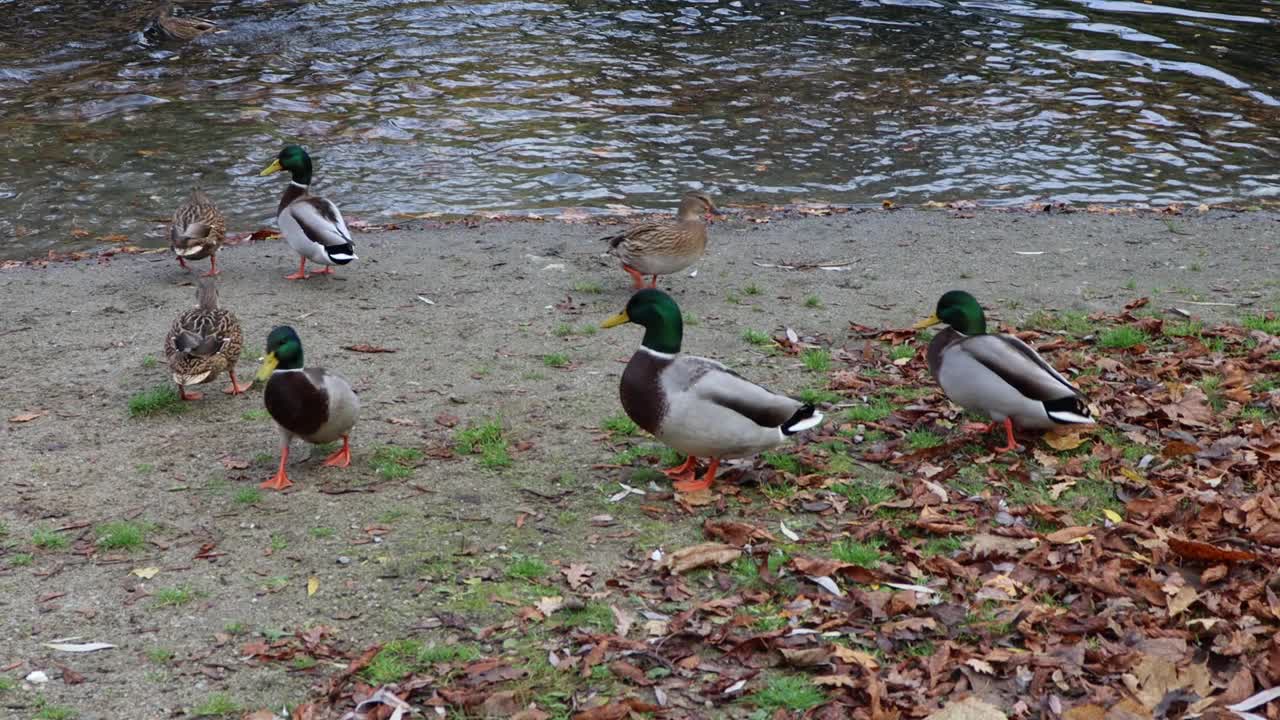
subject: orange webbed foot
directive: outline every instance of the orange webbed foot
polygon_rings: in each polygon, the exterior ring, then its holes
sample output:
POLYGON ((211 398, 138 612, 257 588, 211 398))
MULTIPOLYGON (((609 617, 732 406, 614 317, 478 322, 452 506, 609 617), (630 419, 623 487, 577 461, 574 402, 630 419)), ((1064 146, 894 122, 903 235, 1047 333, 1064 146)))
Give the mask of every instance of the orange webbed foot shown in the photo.
POLYGON ((996 449, 996 452, 1001 453, 1015 451, 1019 448, 1015 438, 1011 419, 1007 418, 1003 422, 1006 433, 1008 443, 1004 446, 996 449))
POLYGON ((258 486, 262 489, 281 490, 290 487, 292 484, 282 467, 272 478, 263 482, 258 486))
POLYGON ((709 489, 712 485, 718 468, 719 458, 712 458, 708 467, 703 477, 699 480, 680 481, 673 484, 673 486, 678 492, 685 493, 690 493, 709 489))
POLYGON ((239 384, 233 371, 229 372, 231 383, 231 385, 222 391, 226 394, 233 395, 242 394, 252 387, 253 381, 251 380, 243 385, 239 384))
POLYGON ((334 268, 330 266, 326 266, 322 269, 314 272, 312 276, 321 275, 336 275, 334 268))
POLYGON ((311 276, 302 271, 297 272, 289 275, 284 276, 284 279, 289 280, 300 280, 307 279, 311 276))
POLYGON ((189 392, 182 386, 178 386, 179 398, 184 401, 191 401, 203 399, 203 393, 193 391, 189 392))
POLYGON ((323 463, 324 466, 333 467, 349 467, 351 460, 349 441, 345 435, 343 438, 343 447, 339 450, 328 457, 323 463))
POLYGON ((695 481, 697 462, 695 457, 689 456, 681 465, 661 471, 664 475, 673 481, 680 482, 690 482, 695 481))

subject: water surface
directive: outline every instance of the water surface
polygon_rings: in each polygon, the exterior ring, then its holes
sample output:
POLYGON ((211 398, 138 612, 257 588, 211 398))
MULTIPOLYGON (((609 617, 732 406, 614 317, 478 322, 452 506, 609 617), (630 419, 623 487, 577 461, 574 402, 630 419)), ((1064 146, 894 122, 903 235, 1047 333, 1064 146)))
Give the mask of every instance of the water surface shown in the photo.
POLYGON ((287 140, 305 144, 317 160, 316 189, 338 200, 348 215, 381 222, 398 212, 547 211, 563 208, 669 207, 683 188, 707 188, 726 201, 875 203, 967 199, 1013 204, 1041 198, 1077 202, 1253 202, 1280 194, 1280 0, 1165 0, 1165 4, 1118 0, 924 0, 601 2, 346 0, 189 0, 174 11, 216 20, 224 31, 184 44, 144 31, 157 4, 127 0, 0 0, 0 9, 19 21, 0 33, 0 124, 8 149, 0 170, 0 258, 87 246, 115 233, 141 245, 161 243, 164 221, 192 183, 201 183, 227 212, 232 228, 253 228, 271 221, 283 180, 256 176, 287 140))

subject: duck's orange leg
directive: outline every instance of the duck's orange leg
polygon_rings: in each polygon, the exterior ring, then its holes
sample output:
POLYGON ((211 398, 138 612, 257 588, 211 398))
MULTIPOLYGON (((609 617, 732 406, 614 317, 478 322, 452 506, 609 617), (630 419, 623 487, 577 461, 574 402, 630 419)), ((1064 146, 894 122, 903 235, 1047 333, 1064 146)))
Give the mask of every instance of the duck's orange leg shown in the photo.
POLYGON ((349 467, 351 459, 349 444, 349 437, 346 435, 342 435, 343 445, 341 449, 331 455, 324 461, 323 465, 333 467, 349 467))
POLYGON ((190 269, 185 262, 184 258, 181 256, 177 256, 176 258, 181 268, 185 270, 190 271, 190 269))
POLYGON ((1011 419, 1006 418, 1004 422, 1004 426, 1007 438, 1007 445, 996 449, 996 452, 1007 452, 1017 450, 1018 446, 1014 436, 1012 423, 1011 419))
POLYGON ((208 277, 216 276, 220 274, 216 267, 216 254, 210 254, 210 264, 211 262, 210 270, 201 276, 208 277))
POLYGON ((633 287, 637 289, 641 289, 645 287, 643 274, 642 273, 623 262, 622 267, 633 279, 633 287))
POLYGON ((178 385, 179 398, 184 401, 188 401, 199 400, 203 398, 203 393, 197 392, 187 392, 183 385, 178 385))
POLYGON ((259 487, 263 489, 282 490, 292 485, 286 473, 286 465, 289 453, 288 445, 286 443, 282 450, 279 466, 276 474, 271 478, 261 483, 259 487))
POLYGON ((223 392, 230 395, 242 394, 252 387, 253 382, 252 380, 242 386, 237 381, 234 370, 229 370, 229 375, 231 382, 231 386, 223 390, 223 392))
POLYGON ((654 274, 653 276, 652 274, 651 280, 649 286, 651 288, 656 288, 656 284, 658 276, 658 275, 654 274))
POLYGON ((306 272, 305 268, 306 262, 306 258, 301 258, 300 261, 299 270, 295 273, 285 276, 285 280, 293 280, 306 279, 310 276, 306 272))
POLYGON ((712 486, 718 468, 719 458, 711 458, 710 463, 704 475, 701 480, 691 481, 682 481, 674 483, 675 489, 680 492, 687 493, 708 489, 712 486))
POLYGON ((662 471, 666 476, 674 481, 690 482, 694 480, 696 468, 696 458, 690 455, 684 463, 676 467, 670 468, 662 471))
POLYGON ((313 272, 312 276, 319 275, 335 275, 335 269, 331 266, 324 266, 322 270, 317 271, 313 272))

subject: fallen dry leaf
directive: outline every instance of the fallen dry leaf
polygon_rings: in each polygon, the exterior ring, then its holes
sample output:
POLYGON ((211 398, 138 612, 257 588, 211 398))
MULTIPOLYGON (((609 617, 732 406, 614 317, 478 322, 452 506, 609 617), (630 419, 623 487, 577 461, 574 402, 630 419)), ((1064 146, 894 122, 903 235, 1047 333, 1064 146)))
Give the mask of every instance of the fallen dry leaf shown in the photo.
POLYGON ((1170 548, 1179 555, 1187 559, 1214 562, 1242 562, 1255 561, 1261 559, 1256 554, 1244 551, 1219 548, 1207 543, 1186 540, 1170 537, 1167 541, 1170 548))
POLYGON ((674 574, 682 574, 700 568, 726 564, 735 560, 742 555, 741 549, 732 546, 719 543, 704 543, 675 551, 666 556, 661 565, 674 574))
POLYGON ((356 344, 354 345, 346 346, 343 348, 355 352, 366 353, 394 353, 398 351, 395 349, 381 347, 368 344, 356 344))

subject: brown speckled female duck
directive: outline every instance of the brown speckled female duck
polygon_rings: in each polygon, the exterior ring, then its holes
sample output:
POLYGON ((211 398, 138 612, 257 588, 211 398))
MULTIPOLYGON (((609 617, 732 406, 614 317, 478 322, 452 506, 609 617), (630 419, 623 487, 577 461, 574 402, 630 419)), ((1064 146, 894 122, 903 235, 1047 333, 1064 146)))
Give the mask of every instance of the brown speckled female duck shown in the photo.
POLYGON ((182 313, 173 323, 165 341, 165 354, 173 379, 178 386, 180 397, 184 400, 199 400, 203 395, 197 392, 187 393, 186 386, 211 382, 225 370, 229 375, 232 385, 223 392, 236 395, 246 391, 253 383, 240 385, 235 376, 235 367, 244 345, 239 320, 228 310, 218 307, 216 286, 213 277, 200 277, 197 291, 198 307, 182 313))
POLYGON ((185 260, 210 259, 210 270, 204 275, 209 276, 217 275, 216 254, 225 241, 225 218, 204 192, 195 187, 185 202, 174 212, 169 231, 170 245, 181 267, 188 269, 185 260))
POLYGON ((708 195, 701 192, 689 192, 684 195, 673 223, 648 223, 635 226, 621 233, 603 239, 610 241, 610 253, 622 261, 622 268, 632 276, 635 288, 645 288, 643 275, 652 275, 649 287, 656 287, 657 276, 678 272, 690 266, 704 255, 707 241, 707 223, 718 211, 708 195))

